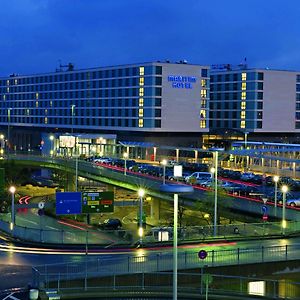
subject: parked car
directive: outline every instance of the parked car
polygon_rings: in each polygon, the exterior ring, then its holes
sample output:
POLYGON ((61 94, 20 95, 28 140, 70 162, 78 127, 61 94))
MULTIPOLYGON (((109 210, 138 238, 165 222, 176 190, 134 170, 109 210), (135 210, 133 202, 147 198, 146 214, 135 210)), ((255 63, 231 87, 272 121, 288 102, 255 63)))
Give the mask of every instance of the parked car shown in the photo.
POLYGON ((184 178, 187 183, 192 183, 201 184, 201 181, 206 181, 204 180, 212 179, 212 174, 209 172, 195 172, 190 175, 184 178))
POLYGON ((300 207, 300 199, 290 199, 286 201, 286 205, 288 206, 295 207, 295 206, 300 207))
POLYGON ((255 175, 255 174, 250 172, 246 172, 242 174, 241 175, 240 179, 244 181, 250 181, 255 175))
POLYGON ((104 222, 99 224, 99 226, 101 229, 110 230, 116 230, 122 228, 122 224, 120 220, 118 219, 108 219, 104 220, 104 222))

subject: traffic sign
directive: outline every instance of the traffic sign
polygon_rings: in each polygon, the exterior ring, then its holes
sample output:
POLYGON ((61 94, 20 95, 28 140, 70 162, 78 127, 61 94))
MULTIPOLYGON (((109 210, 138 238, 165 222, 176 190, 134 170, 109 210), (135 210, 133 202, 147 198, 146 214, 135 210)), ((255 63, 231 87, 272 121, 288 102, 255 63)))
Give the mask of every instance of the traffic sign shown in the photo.
POLYGON ((267 213, 268 209, 269 208, 265 205, 263 205, 262 207, 262 211, 265 215, 267 213))
POLYGON ((81 192, 57 192, 56 195, 56 213, 57 215, 76 214, 81 214, 81 196, 82 198, 81 192))
POLYGON ((207 257, 207 251, 205 250, 200 250, 198 253, 198 257, 203 260, 204 259, 207 257))
POLYGON ((82 213, 100 213, 113 212, 114 210, 114 192, 112 191, 107 191, 105 192, 83 192, 82 195, 82 213))
POLYGON ((41 202, 38 203, 38 207, 40 210, 44 208, 45 204, 45 203, 41 201, 41 202))

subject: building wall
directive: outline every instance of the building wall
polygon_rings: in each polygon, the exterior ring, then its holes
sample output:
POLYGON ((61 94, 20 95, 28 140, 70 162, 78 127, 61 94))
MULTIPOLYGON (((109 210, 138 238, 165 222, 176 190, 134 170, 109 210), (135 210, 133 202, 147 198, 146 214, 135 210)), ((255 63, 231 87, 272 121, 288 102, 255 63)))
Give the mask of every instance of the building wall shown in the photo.
POLYGON ((263 115, 263 128, 255 130, 258 132, 268 132, 272 133, 277 132, 279 133, 284 132, 291 132, 300 131, 295 129, 295 119, 296 97, 296 72, 264 70, 264 84, 263 115))

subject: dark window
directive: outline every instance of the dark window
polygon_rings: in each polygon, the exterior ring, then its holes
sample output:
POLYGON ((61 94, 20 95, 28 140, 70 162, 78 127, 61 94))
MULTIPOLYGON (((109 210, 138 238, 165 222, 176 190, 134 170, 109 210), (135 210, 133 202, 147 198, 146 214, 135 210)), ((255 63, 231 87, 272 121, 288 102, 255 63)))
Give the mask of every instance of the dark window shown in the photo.
POLYGON ((155 85, 162 85, 162 77, 155 77, 155 85))
POLYGON ((262 119, 263 114, 262 111, 258 111, 257 114, 257 119, 262 119))
POLYGON ((261 101, 257 102, 257 109, 263 109, 263 103, 264 102, 261 101))
POLYGON ((201 69, 201 77, 208 77, 208 70, 206 69, 201 69))
POLYGON ((296 112, 295 115, 296 119, 299 120, 300 120, 300 112, 296 112))
POLYGON ((296 122, 296 127, 295 125, 296 129, 300 129, 300 122, 296 122))
POLYGON ((258 80, 264 80, 264 73, 262 72, 258 72, 258 80))
POLYGON ((162 89, 160 88, 155 88, 155 96, 161 96, 162 94, 162 89))
POLYGON ((257 85, 257 89, 259 90, 263 90, 263 82, 258 82, 257 85))
POLYGON ((298 101, 296 104, 296 110, 300 110, 300 103, 298 101))
POLYGON ((161 117, 161 109, 155 109, 155 117, 161 117))
POLYGON ((262 121, 257 121, 257 128, 262 128, 262 121))
POLYGON ((156 66, 155 68, 155 72, 157 75, 161 75, 162 73, 162 67, 160 66, 156 66))
POLYGON ((155 128, 161 128, 161 120, 155 120, 155 128))
POLYGON ((263 92, 258 92, 257 94, 257 98, 258 100, 262 100, 263 98, 263 92))

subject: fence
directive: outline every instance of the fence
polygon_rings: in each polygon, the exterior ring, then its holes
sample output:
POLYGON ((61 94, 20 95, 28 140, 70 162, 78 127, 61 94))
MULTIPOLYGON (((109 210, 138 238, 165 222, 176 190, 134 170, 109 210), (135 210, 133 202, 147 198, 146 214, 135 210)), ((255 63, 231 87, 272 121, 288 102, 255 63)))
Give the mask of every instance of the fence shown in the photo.
MULTIPOLYGON (((77 230, 33 228, 15 225, 12 231, 10 227, 10 215, 6 214, 0 214, 0 229, 18 239, 30 242, 35 242, 47 244, 55 244, 66 245, 70 244, 91 245, 110 245, 112 239, 115 245, 130 245, 139 239, 136 232, 128 230, 108 230, 101 232, 95 229, 85 230, 77 230)), ((217 225, 217 236, 214 236, 214 227, 210 225, 206 226, 189 226, 178 229, 178 241, 182 242, 205 241, 213 238, 216 239, 249 238, 253 237, 258 238, 270 236, 277 236, 293 234, 300 231, 300 222, 294 221, 289 221, 286 228, 282 228, 282 222, 249 223, 221 225, 217 225)), ((156 227, 145 231, 144 243, 158 243, 158 245, 163 242, 172 241, 173 237, 173 227, 156 227), (165 234, 167 241, 160 240, 161 234, 165 234)))
MULTIPOLYGON (((84 288, 94 287, 94 278, 124 275, 129 274, 140 274, 167 271, 172 270, 173 255, 172 250, 165 252, 156 253, 149 255, 132 256, 128 255, 116 255, 112 258, 91 258, 90 255, 82 256, 75 262, 37 266, 33 268, 33 282, 36 287, 41 288, 55 288, 59 290, 73 285, 78 282, 78 286, 75 284, 76 287, 81 287, 80 282, 84 282, 84 288)), ((294 260, 298 259, 299 245, 285 245, 283 246, 244 248, 236 248, 225 250, 207 250, 207 257, 204 259, 199 259, 198 252, 194 251, 178 251, 178 270, 188 270, 222 266, 236 265, 294 260)), ((232 246, 231 242, 224 245, 232 246)))

